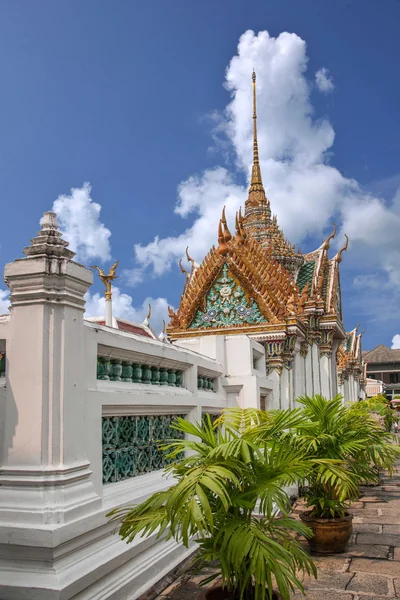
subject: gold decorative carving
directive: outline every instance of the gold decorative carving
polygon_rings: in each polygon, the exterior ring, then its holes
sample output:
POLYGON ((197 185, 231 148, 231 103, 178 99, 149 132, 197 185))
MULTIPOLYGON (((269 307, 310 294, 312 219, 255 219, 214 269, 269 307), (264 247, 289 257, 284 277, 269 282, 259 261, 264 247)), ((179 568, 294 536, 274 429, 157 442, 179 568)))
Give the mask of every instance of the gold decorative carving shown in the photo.
POLYGON ((116 274, 116 270, 120 261, 116 261, 112 266, 107 276, 104 271, 98 267, 99 266, 94 265, 89 268, 94 269, 98 271, 100 278, 104 284, 106 289, 105 294, 106 299, 111 299, 112 295, 112 281, 119 277, 116 274))
POLYGON ((341 263, 342 259, 342 255, 344 251, 347 251, 348 247, 349 238, 348 237, 346 234, 344 234, 346 239, 345 245, 343 247, 338 253, 337 256, 337 262, 338 264, 341 263))

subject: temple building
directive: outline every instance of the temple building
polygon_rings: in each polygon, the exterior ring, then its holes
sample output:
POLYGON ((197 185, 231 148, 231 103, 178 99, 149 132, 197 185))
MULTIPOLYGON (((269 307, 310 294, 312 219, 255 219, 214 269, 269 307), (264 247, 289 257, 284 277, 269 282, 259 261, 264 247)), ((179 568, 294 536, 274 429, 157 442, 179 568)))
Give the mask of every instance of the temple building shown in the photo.
POLYGON ((187 255, 192 264, 190 272, 183 269, 186 279, 179 308, 176 312, 170 309, 170 322, 167 333, 172 343, 216 356, 211 340, 205 341, 206 337, 221 337, 229 345, 231 336, 245 336, 261 344, 265 350, 266 374, 272 385, 272 392, 251 401, 251 405, 261 406, 267 397, 267 407, 284 408, 293 406, 296 397, 305 394, 322 393, 329 398, 341 392, 347 400, 357 400, 364 395, 361 358, 361 338, 356 329, 349 333, 345 331, 343 323, 339 265, 348 246, 348 238, 340 251, 330 259, 328 251, 337 229, 313 252, 304 255, 286 239, 271 211, 271 207, 263 186, 257 139, 256 76, 253 71, 253 161, 250 186, 243 214, 241 208, 236 215, 235 230, 231 233, 224 210, 218 226, 218 245, 212 247, 200 266, 187 255))
MULTIPOLYGON (((55 212, 44 213, 40 230, 23 250, 24 256, 5 265, 4 280, 9 289, 10 313, 0 316, 0 599, 14 600, 44 599, 49 600, 134 600, 151 596, 196 550, 195 542, 187 547, 154 534, 127 544, 114 534, 115 525, 106 516, 116 508, 142 502, 153 493, 165 491, 173 482, 163 472, 170 459, 162 445, 177 435, 172 425, 177 415, 195 424, 207 415, 213 419, 226 408, 234 406, 274 409, 295 408, 298 396, 320 394, 330 398, 339 392, 350 402, 364 396, 361 338, 357 327, 347 334, 343 325, 339 267, 348 241, 332 259, 327 255, 335 230, 316 251, 304 255, 286 240, 271 210, 262 181, 257 145, 256 82, 253 73, 254 123, 254 155, 249 196, 231 231, 224 210, 218 225, 218 241, 199 266, 187 251, 190 270, 183 268, 185 283, 178 312, 170 310, 170 323, 158 336, 150 325, 151 308, 143 323, 132 323, 112 314, 112 292, 118 261, 107 272, 95 265, 90 268, 78 263, 58 227, 55 212), (105 286, 104 316, 85 318, 86 293, 93 283, 93 268, 105 286)), ((380 358, 374 350, 367 357, 370 366, 380 358)), ((287 492, 296 494, 296 485, 287 492)))

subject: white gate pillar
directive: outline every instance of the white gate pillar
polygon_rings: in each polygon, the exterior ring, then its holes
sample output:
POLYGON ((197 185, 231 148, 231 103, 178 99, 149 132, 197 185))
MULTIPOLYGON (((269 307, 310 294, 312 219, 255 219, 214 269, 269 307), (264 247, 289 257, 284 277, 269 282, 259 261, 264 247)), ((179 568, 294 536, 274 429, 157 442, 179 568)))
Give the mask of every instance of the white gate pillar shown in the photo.
POLYGON ((5 267, 5 280, 11 292, 10 334, 7 343, 8 368, 4 436, 2 442, 0 468, 0 524, 13 522, 46 525, 64 523, 91 512, 98 507, 100 500, 93 488, 89 463, 86 457, 86 430, 84 366, 84 295, 92 282, 92 272, 72 260, 74 253, 67 249, 68 244, 57 230, 56 214, 49 212, 44 214, 41 230, 24 251, 26 258, 16 260, 5 267))

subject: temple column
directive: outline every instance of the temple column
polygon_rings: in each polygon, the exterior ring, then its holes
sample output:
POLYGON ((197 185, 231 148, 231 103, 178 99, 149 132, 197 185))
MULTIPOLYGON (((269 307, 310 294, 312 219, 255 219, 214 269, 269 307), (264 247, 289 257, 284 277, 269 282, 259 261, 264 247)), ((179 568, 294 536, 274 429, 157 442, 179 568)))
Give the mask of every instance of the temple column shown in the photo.
POLYGON ((318 346, 315 342, 311 347, 312 366, 313 378, 313 394, 321 394, 321 388, 320 381, 321 377, 320 374, 320 370, 319 351, 318 346))
POLYGON ((334 330, 322 330, 319 342, 319 355, 320 371, 321 393, 325 398, 330 399, 332 398, 332 358, 333 338, 334 330))
POLYGON ((308 352, 309 345, 307 341, 302 341, 296 349, 294 361, 294 398, 293 407, 296 408, 297 406, 296 399, 301 396, 307 395, 306 376, 306 363, 308 352))
POLYGON ((287 368, 283 368, 280 379, 281 383, 281 387, 280 408, 283 409, 287 409, 291 407, 290 386, 290 370, 287 368))
POLYGON ((24 251, 27 258, 15 260, 5 266, 5 280, 11 292, 10 336, 7 342, 8 369, 4 434, 0 472, 0 521, 49 525, 67 522, 93 511, 101 503, 93 488, 86 452, 86 418, 84 368, 84 295, 93 281, 91 272, 71 260, 74 254, 58 232, 55 213, 45 213, 39 234, 24 251))
POLYGON ((284 369, 284 358, 283 354, 285 342, 285 337, 281 337, 283 338, 270 340, 265 343, 266 359, 266 370, 268 378, 271 382, 272 390, 272 409, 280 409, 285 408, 284 403, 288 403, 287 393, 282 386, 287 385, 286 378, 282 381, 282 377, 284 369))
POLYGON ((343 398, 345 402, 349 401, 350 397, 349 390, 349 377, 346 375, 343 379, 343 398))
POLYGON ((332 348, 331 371, 332 393, 332 398, 336 396, 337 394, 341 393, 339 389, 338 373, 337 366, 337 352, 340 342, 341 341, 337 339, 333 339, 332 344, 332 348))
POLYGON ((313 396, 315 387, 314 386, 313 369, 312 346, 310 345, 307 353, 305 357, 305 388, 307 396, 313 396))
POLYGON ((321 393, 325 398, 330 399, 332 398, 331 370, 331 355, 327 354, 321 354, 320 357, 320 362, 321 384, 321 393))

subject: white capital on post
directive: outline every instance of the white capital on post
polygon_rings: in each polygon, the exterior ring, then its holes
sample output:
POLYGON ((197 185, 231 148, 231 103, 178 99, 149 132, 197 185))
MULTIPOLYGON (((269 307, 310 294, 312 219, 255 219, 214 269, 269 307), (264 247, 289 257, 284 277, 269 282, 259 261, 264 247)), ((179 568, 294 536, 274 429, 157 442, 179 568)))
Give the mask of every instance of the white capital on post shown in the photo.
POLYGON ((10 332, 7 342, 8 370, 4 434, 1 451, 0 482, 0 523, 13 521, 44 525, 64 523, 93 511, 100 501, 93 488, 85 444, 86 437, 84 363, 84 295, 93 281, 92 272, 72 260, 75 254, 68 249, 57 228, 56 215, 47 211, 41 222, 41 230, 24 251, 26 258, 16 260, 5 267, 5 280, 11 292, 11 307, 10 332))

